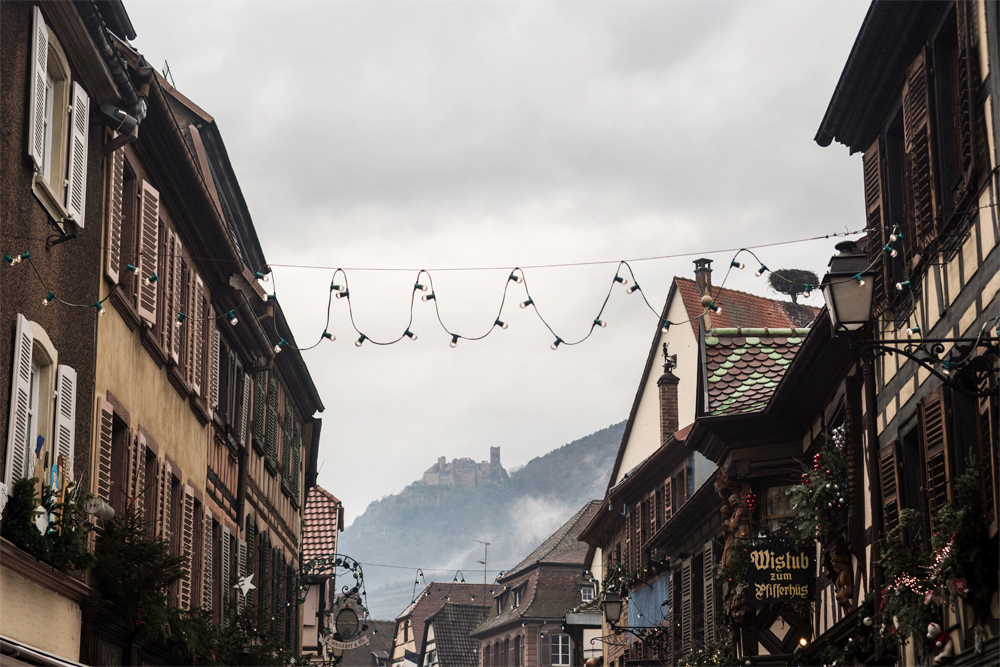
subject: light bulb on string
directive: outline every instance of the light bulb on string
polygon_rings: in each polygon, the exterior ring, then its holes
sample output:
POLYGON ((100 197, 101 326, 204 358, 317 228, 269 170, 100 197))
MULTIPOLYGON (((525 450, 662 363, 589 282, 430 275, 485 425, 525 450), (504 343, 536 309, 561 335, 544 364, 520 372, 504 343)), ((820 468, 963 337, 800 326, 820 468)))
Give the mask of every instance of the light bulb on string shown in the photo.
POLYGON ((330 286, 330 290, 331 292, 336 291, 340 291, 342 288, 339 284, 333 283, 331 282, 330 286))
POLYGON ((128 263, 126 267, 126 271, 128 272, 132 272, 133 273, 137 271, 137 267, 133 264, 132 263, 128 263))
POLYGON ((911 337, 914 335, 921 333, 921 329, 919 325, 915 325, 907 328, 907 335, 911 337))
POLYGON ((425 294, 421 297, 422 301, 427 302, 431 300, 436 300, 436 296, 434 292, 429 292, 431 293, 425 294))
POLYGON ((47 295, 43 300, 42 304, 43 306, 47 306, 50 302, 56 299, 56 297, 53 292, 49 291, 48 291, 47 295))
POLYGON ((908 279, 900 282, 897 282, 895 286, 898 291, 906 290, 911 288, 911 283, 908 279))
POLYGON ((670 327, 673 323, 669 320, 668 319, 664 319, 661 325, 661 329, 662 333, 668 333, 670 327))
POLYGON ((857 282, 859 286, 863 286, 865 285, 865 281, 861 274, 859 273, 852 278, 857 282))
POLYGON ((92 306, 96 309, 99 316, 103 316, 106 312, 101 302, 95 302, 92 306))
POLYGON ((144 280, 147 285, 152 285, 158 281, 158 277, 156 273, 154 272, 144 280))
POLYGON ((175 327, 179 327, 183 325, 184 320, 189 317, 181 311, 175 321, 175 327))
POLYGON ((335 341, 336 340, 336 336, 332 333, 327 330, 323 330, 322 337, 331 341, 335 341))
POLYGON ((233 327, 238 323, 238 319, 234 311, 235 310, 231 310, 227 312, 226 311, 225 316, 233 327))
POLYGON ((766 272, 770 270, 763 264, 761 264, 760 268, 755 272, 755 277, 760 277, 766 272))
POLYGON ((275 345, 273 349, 276 354, 280 353, 284 347, 288 345, 287 341, 283 338, 280 338, 279 342, 275 345))
POLYGON ((810 284, 804 284, 804 290, 802 293, 803 298, 809 298, 811 295, 812 290, 814 286, 810 284))
POLYGON ((345 298, 349 298, 350 294, 349 295, 349 291, 350 290, 344 289, 340 291, 338 291, 334 296, 338 299, 345 298))
POLYGON ((420 290, 418 291, 426 292, 429 288, 425 285, 421 284, 418 282, 414 284, 414 291, 420 290))
POLYGON ((509 281, 513 281, 518 284, 522 283, 522 278, 514 272, 512 271, 508 279, 509 281))
POLYGON ((721 313, 722 311, 722 306, 717 304, 713 301, 708 305, 709 309, 716 313, 721 313))
POLYGON ((626 284, 626 279, 621 276, 617 274, 616 274, 614 278, 614 282, 622 284, 626 284))
POLYGON ((563 342, 561 338, 557 337, 556 337, 555 341, 550 345, 550 349, 552 350, 556 350, 562 342, 563 342))
POLYGON ((270 270, 266 268, 262 271, 256 271, 254 275, 255 279, 263 282, 267 282, 269 280, 269 276, 270 270))
POLYGON ((16 263, 16 259, 9 254, 10 253, 5 253, 4 257, 3 258, 3 262, 9 265, 12 265, 16 263))
POLYGON ((451 348, 455 348, 457 345, 458 341, 460 337, 456 334, 452 334, 452 339, 450 343, 449 344, 451 348))
POLYGON ((520 303, 520 308, 524 309, 528 307, 529 305, 533 305, 533 299, 529 297, 528 299, 523 302, 520 303))
POLYGON ((508 328, 508 324, 498 318, 495 321, 494 326, 500 327, 500 328, 505 330, 508 328))
POLYGON ((635 283, 630 287, 626 289, 626 294, 631 294, 635 292, 640 291, 640 286, 637 284, 639 283, 635 283))
POLYGON ((731 261, 731 267, 736 268, 741 270, 745 268, 745 264, 741 262, 737 262, 735 259, 731 261))
POLYGON ((410 331, 409 329, 405 329, 404 335, 414 341, 417 340, 418 336, 410 331))
POLYGON ((889 253, 890 256, 894 258, 898 256, 898 251, 890 245, 886 244, 883 249, 883 251, 889 253))
POLYGON ((890 236, 890 241, 894 242, 902 240, 904 237, 903 233, 898 231, 894 231, 890 236))
POLYGON ((596 318, 593 323, 594 326, 598 326, 602 328, 606 328, 607 324, 607 322, 599 318, 596 318))
POLYGON ((31 258, 30 252, 26 251, 20 255, 17 261, 30 260, 31 258))

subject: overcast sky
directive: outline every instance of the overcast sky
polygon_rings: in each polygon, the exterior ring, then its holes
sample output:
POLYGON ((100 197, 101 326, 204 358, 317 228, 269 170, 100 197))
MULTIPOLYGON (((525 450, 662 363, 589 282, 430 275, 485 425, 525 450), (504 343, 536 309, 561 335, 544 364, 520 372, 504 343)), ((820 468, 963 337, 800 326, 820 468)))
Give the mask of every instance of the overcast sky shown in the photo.
MULTIPOLYGON (((525 269, 538 311, 567 342, 586 335, 614 277, 616 260, 686 255, 631 263, 646 299, 659 311, 673 275, 693 277, 693 258, 714 258, 718 285, 733 253, 719 251, 861 229, 864 225, 861 161, 838 144, 822 150, 812 141, 867 9, 864 2, 171 2, 134 0, 126 4, 138 35, 135 45, 158 70, 168 63, 178 89, 216 118, 271 265, 347 267, 355 322, 372 340, 397 338, 406 327, 416 269, 502 267, 492 271, 432 271, 441 317, 451 331, 470 337, 491 329, 511 267, 609 261, 587 266, 525 269)), ((581 345, 550 350, 553 338, 530 309, 520 310, 524 285, 511 290, 501 316, 510 329, 451 348, 430 303, 416 302, 412 329, 420 338, 387 347, 357 346, 344 300, 334 300, 330 329, 338 338, 304 354, 324 402, 319 483, 343 500, 349 523, 372 501, 415 481, 440 456, 488 459, 490 445, 499 445, 507 468, 627 417, 657 320, 636 295, 615 288, 603 317, 609 324, 581 345)), ((276 291, 301 346, 313 344, 323 330, 331 270, 274 267, 276 291)), ((836 239, 758 249, 767 266, 805 268, 822 275, 836 239)), ((726 285, 770 295, 749 266, 726 285)))

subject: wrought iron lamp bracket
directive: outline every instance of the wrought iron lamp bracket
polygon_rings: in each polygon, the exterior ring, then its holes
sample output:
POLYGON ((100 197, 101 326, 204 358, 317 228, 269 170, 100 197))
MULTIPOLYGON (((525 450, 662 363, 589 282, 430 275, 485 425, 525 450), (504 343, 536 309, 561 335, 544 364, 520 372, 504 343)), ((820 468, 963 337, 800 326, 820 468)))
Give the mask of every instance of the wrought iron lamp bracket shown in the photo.
POLYGON ((917 341, 876 340, 867 339, 852 340, 849 346, 859 352, 863 360, 870 361, 889 354, 900 355, 922 367, 936 377, 944 384, 963 394, 974 397, 985 397, 993 395, 992 391, 982 392, 968 388, 947 373, 941 371, 938 367, 948 361, 941 356, 945 353, 945 343, 953 344, 951 354, 965 359, 960 370, 970 372, 976 377, 997 372, 993 365, 989 364, 984 355, 971 356, 975 347, 986 347, 987 353, 995 357, 1000 355, 999 339, 992 337, 982 337, 977 339, 961 338, 924 338, 917 341))

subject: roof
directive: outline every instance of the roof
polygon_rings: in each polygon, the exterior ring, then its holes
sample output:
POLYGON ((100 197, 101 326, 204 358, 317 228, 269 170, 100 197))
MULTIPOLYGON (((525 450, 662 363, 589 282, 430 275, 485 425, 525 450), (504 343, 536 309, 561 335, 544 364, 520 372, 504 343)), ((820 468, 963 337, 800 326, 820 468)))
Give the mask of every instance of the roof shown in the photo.
POLYGON ((309 491, 304 510, 303 529, 302 558, 304 562, 336 553, 337 541, 337 533, 345 528, 341 502, 329 492, 317 485, 312 487, 309 491))
MULTIPOLYGON (((711 313, 712 325, 717 328, 750 327, 764 327, 785 328, 804 327, 813 321, 819 312, 819 308, 760 296, 732 289, 712 287, 712 291, 716 305, 721 307, 721 311, 711 313)), ((686 278, 674 277, 692 327, 697 337, 699 331, 698 319, 705 310, 701 303, 701 295, 695 282, 686 278)))
POLYGON ((384 620, 368 620, 367 622, 370 626, 374 626, 375 631, 368 633, 370 644, 353 649, 347 649, 339 663, 339 667, 374 667, 377 663, 374 654, 386 661, 388 660, 394 626, 394 621, 384 620))
MULTIPOLYGON (((474 584, 457 582, 449 583, 442 583, 432 582, 422 591, 418 595, 414 602, 407 606, 397 617, 397 622, 402 619, 409 618, 414 638, 421 643, 424 637, 424 628, 426 620, 438 611, 448 602, 457 603, 473 603, 473 601, 481 601, 484 607, 490 603, 489 592, 489 586, 485 584, 474 584)), ((415 647, 417 653, 422 652, 422 643, 415 647)))
POLYGON ((765 408, 809 330, 804 328, 726 328, 711 330, 705 338, 705 375, 707 403, 703 410, 704 415, 712 416, 758 412, 765 408))
POLYGON ((521 562, 497 580, 502 583, 510 580, 532 567, 541 564, 578 564, 582 566, 586 555, 587 545, 579 541, 579 536, 583 529, 596 515, 602 504, 602 500, 591 500, 572 517, 521 562))
MULTIPOLYGON (((476 667, 478 663, 477 653, 478 641, 470 635, 486 617, 489 608, 482 605, 447 603, 427 620, 427 626, 433 624, 435 644, 438 654, 438 664, 442 667, 476 667)), ((425 650, 427 643, 427 636, 423 638, 425 650)))

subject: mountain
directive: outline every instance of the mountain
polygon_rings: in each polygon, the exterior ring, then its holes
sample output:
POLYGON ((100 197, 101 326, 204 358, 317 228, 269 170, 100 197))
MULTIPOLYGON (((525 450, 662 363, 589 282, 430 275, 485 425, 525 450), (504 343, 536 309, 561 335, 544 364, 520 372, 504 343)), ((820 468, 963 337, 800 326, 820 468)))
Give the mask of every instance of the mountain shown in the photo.
POLYGON ((501 473, 502 483, 477 486, 442 486, 416 481, 398 493, 371 503, 339 539, 339 551, 363 563, 370 613, 375 618, 396 618, 424 583, 414 586, 417 569, 421 568, 427 581, 452 581, 460 570, 470 584, 483 578, 484 541, 489 543, 486 579, 491 582, 499 570, 512 568, 589 500, 603 497, 624 428, 623 421, 535 458, 516 470, 501 473))

